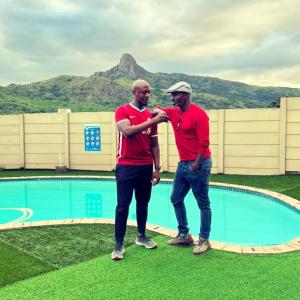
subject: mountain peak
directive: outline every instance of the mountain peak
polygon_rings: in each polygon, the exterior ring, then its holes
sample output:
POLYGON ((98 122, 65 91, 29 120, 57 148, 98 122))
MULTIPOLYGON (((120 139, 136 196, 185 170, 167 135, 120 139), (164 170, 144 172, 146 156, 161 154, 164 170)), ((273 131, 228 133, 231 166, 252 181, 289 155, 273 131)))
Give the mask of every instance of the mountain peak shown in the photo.
MULTIPOLYGON (((138 65, 135 59, 131 54, 127 53, 126 53, 124 54, 123 54, 118 65, 109 70, 104 72, 105 73, 101 73, 102 76, 109 77, 118 77, 123 76, 125 75, 134 80, 136 79, 143 78, 144 78, 151 73, 145 70, 145 69, 138 65)), ((96 72, 95 75, 97 74, 96 72)))
POLYGON ((118 65, 119 67, 120 68, 132 65, 137 65, 137 63, 135 59, 131 54, 127 53, 126 53, 124 54, 123 54, 118 65))

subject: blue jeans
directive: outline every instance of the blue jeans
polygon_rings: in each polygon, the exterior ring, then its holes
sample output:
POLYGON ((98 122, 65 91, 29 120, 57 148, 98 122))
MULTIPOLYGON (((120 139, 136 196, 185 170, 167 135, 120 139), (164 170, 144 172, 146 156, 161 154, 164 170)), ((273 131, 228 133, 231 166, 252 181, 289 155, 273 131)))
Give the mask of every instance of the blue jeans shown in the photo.
POLYGON ((174 207, 177 220, 179 233, 183 234, 187 234, 189 231, 184 199, 191 187, 194 197, 196 198, 198 206, 200 210, 200 216, 201 223, 199 236, 207 240, 209 237, 211 226, 211 212, 210 203, 208 195, 209 185, 209 179, 212 165, 212 161, 211 157, 206 159, 202 159, 199 170, 195 171, 190 170, 193 161, 179 161, 174 180, 172 193, 171 196, 171 201, 174 207))

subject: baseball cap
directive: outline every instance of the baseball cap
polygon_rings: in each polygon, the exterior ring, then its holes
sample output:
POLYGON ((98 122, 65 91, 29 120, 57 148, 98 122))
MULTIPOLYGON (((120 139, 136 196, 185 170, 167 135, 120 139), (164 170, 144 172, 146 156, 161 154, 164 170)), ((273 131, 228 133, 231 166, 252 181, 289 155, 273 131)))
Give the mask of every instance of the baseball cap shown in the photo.
POLYGON ((182 92, 188 93, 191 94, 192 92, 192 90, 191 85, 186 82, 180 82, 176 83, 170 87, 167 91, 167 93, 182 92))

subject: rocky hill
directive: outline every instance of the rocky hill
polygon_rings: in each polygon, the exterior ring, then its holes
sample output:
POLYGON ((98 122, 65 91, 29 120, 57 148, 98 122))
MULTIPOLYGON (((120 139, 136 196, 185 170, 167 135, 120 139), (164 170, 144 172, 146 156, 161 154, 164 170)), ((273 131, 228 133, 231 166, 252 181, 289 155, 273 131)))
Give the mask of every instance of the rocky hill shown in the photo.
POLYGON ((74 76, 64 75, 47 80, 23 85, 14 84, 4 87, 0 87, 0 114, 8 114, 38 112, 46 112, 57 111, 58 108, 67 107, 72 109, 72 111, 85 111, 114 110, 116 106, 128 102, 131 98, 131 89, 132 81, 139 78, 149 81, 152 87, 151 106, 158 104, 169 105, 169 97, 165 92, 166 89, 177 81, 187 81, 193 86, 193 101, 198 104, 207 109, 214 108, 243 108, 266 107, 274 106, 279 97, 286 96, 300 96, 300 89, 284 87, 262 87, 210 77, 198 76, 194 76, 178 73, 153 73, 146 70, 137 63, 134 57, 129 54, 124 54, 121 59, 118 65, 106 71, 96 72, 90 76, 74 76))

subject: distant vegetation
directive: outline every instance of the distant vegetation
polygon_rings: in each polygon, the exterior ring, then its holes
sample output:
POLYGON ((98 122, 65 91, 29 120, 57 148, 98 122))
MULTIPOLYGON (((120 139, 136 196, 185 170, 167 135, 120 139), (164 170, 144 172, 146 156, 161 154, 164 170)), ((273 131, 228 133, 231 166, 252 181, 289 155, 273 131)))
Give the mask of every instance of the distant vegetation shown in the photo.
POLYGON ((280 97, 287 96, 300 96, 300 89, 291 88, 269 87, 261 87, 209 77, 197 76, 192 76, 184 74, 176 73, 169 74, 165 73, 152 73, 147 71, 137 64, 134 58, 128 54, 124 54, 121 59, 119 64, 108 71, 102 72, 97 72, 90 76, 70 76, 64 75, 44 81, 22 85, 12 84, 6 87, 0 87, 0 114, 10 114, 44 112, 57 112, 58 108, 71 108, 72 111, 112 111, 119 105, 126 103, 132 99, 131 90, 132 81, 138 78, 143 78, 150 82, 153 89, 151 97, 150 106, 158 104, 167 106, 170 105, 170 99, 165 90, 174 83, 180 81, 187 81, 192 85, 193 91, 193 101, 206 109, 221 108, 246 108, 267 107, 274 106, 280 97))

